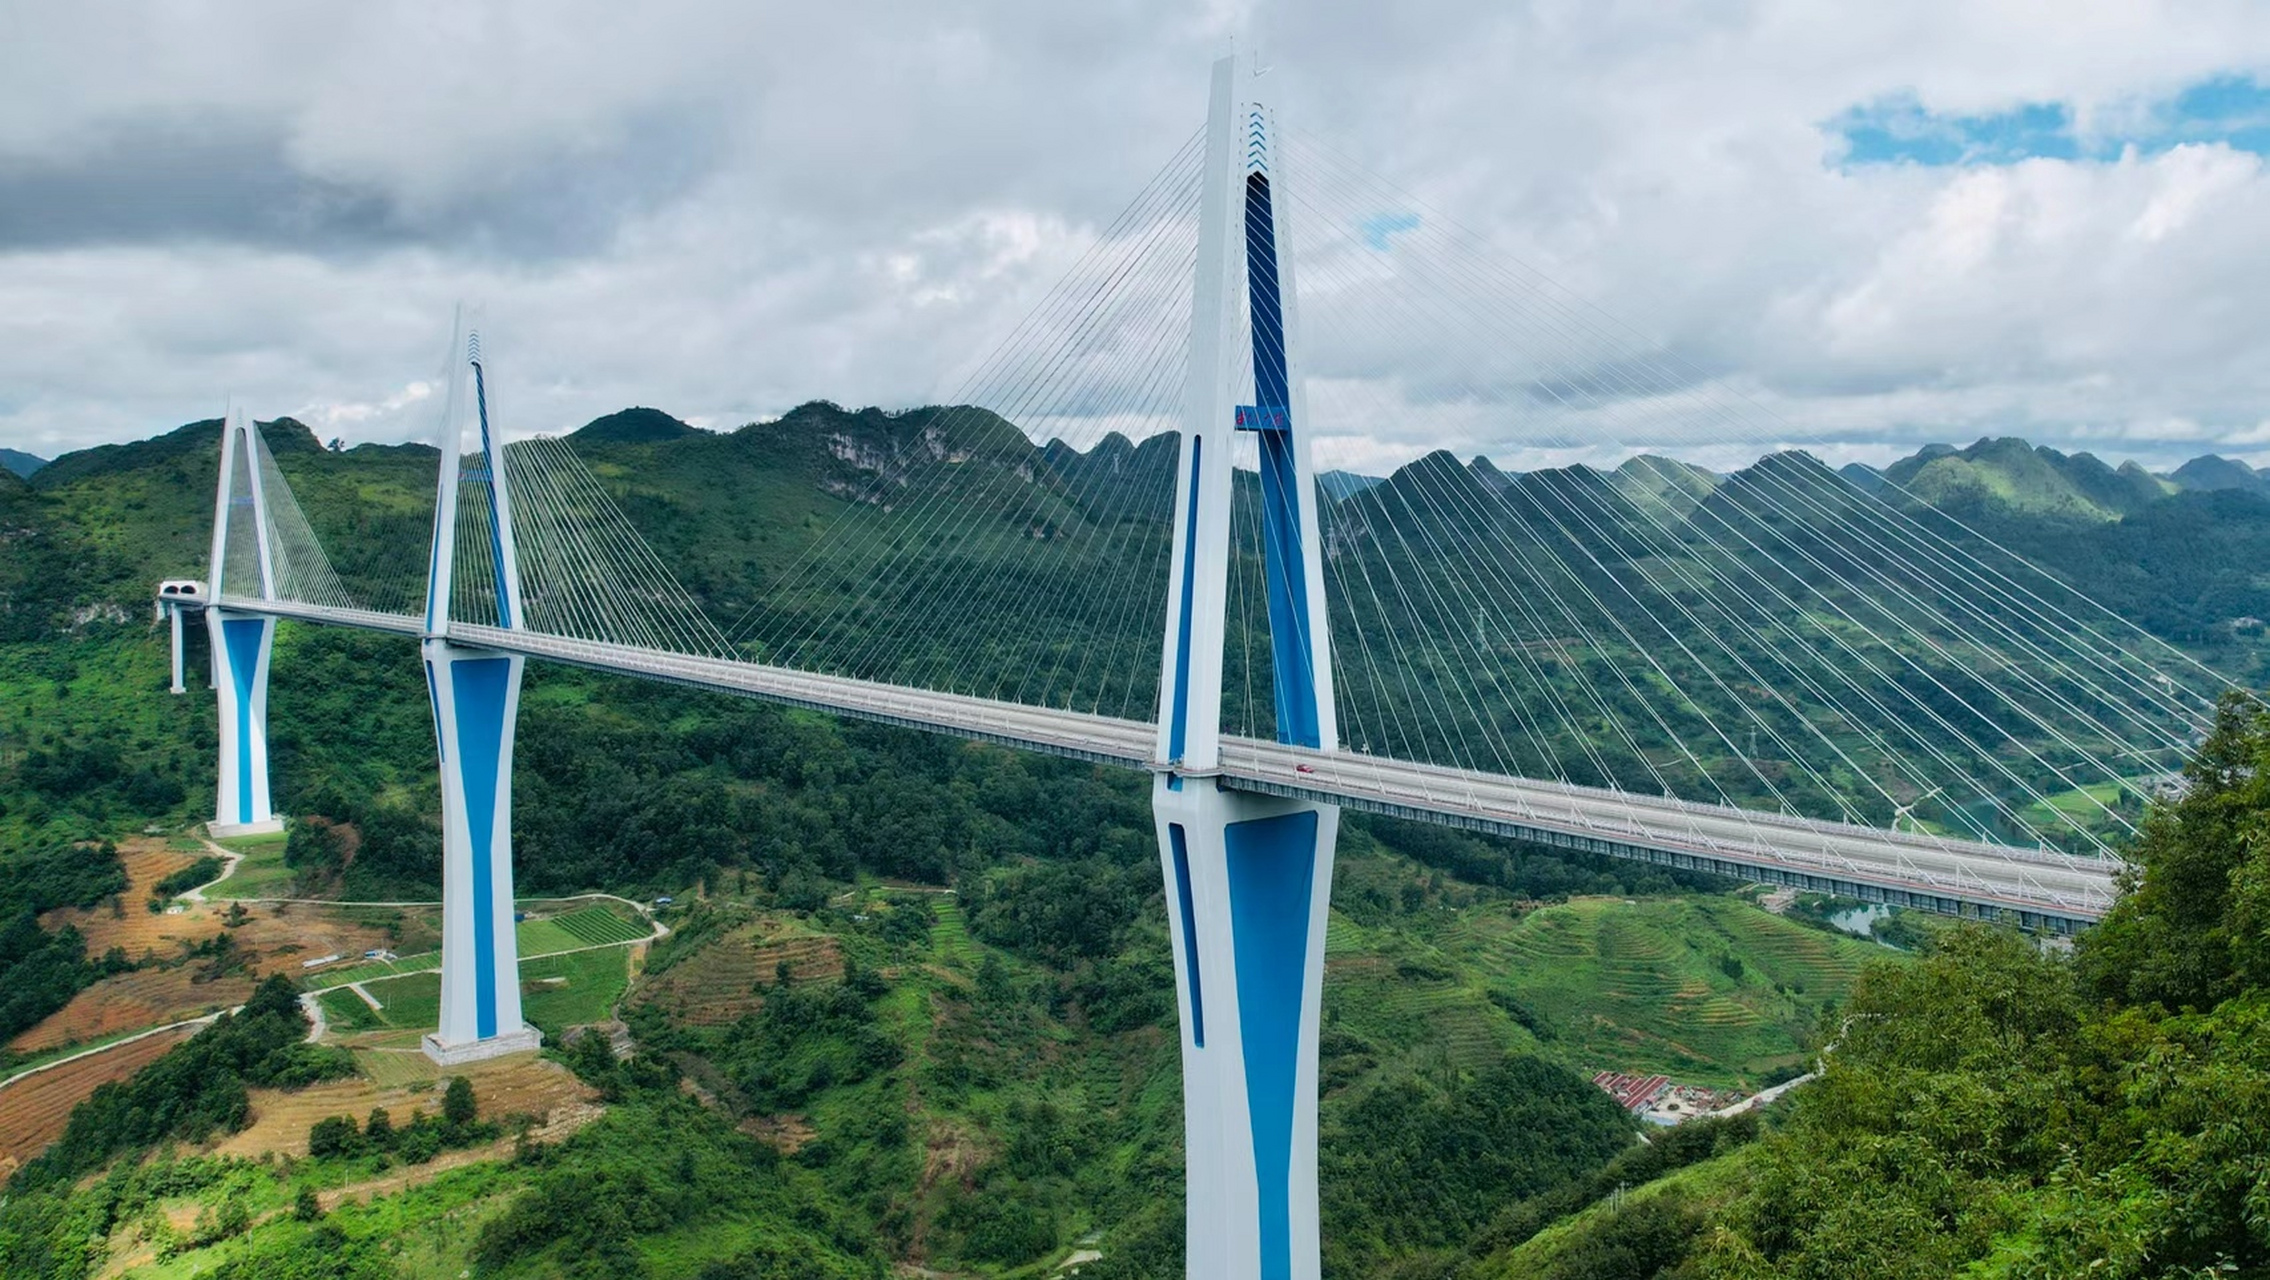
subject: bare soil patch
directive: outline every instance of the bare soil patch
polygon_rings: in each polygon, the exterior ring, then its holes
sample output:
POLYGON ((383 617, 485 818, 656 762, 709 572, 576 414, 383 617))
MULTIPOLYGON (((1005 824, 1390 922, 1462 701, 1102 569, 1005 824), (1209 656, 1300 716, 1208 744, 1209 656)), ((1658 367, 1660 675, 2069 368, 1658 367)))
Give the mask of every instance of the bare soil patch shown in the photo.
POLYGON ((71 1110, 102 1084, 126 1078, 196 1032, 200 1028, 186 1027, 161 1032, 38 1072, 0 1090, 0 1180, 9 1176, 25 1161, 38 1154, 62 1133, 71 1110))
MULTIPOLYGON (((214 1153, 254 1157, 271 1150, 298 1156, 306 1155, 309 1128, 328 1115, 351 1115, 360 1123, 374 1107, 385 1107, 398 1128, 418 1109, 438 1114, 448 1077, 462 1074, 472 1081, 483 1119, 498 1120, 519 1113, 539 1118, 535 1136, 548 1140, 566 1136, 602 1113, 594 1094, 559 1063, 528 1053, 446 1069, 425 1062, 417 1077, 404 1083, 387 1083, 363 1076, 290 1091, 257 1088, 250 1093, 252 1124, 210 1146, 214 1153)), ((382 1068, 375 1074, 400 1081, 405 1072, 382 1068)), ((496 1149, 509 1152, 511 1141, 503 1138, 496 1149)), ((399 1178, 381 1179, 391 1187, 399 1178)))
MULTIPOLYGON (((280 971, 297 979, 306 977, 312 985, 322 985, 322 970, 307 971, 302 962, 335 953, 349 960, 359 959, 365 951, 390 946, 387 935, 382 927, 346 917, 345 910, 330 905, 295 903, 263 904, 249 907, 245 922, 234 930, 238 946, 259 953, 253 967, 263 976, 280 971)), ((209 906, 205 912, 218 916, 209 906)))
POLYGON ((219 927, 191 920, 190 913, 175 915, 148 912, 145 904, 161 879, 194 863, 201 854, 172 849, 162 837, 133 837, 119 842, 117 848, 129 880, 129 889, 119 897, 116 908, 106 901, 91 908, 58 908, 41 917, 42 926, 53 930, 67 924, 78 928, 86 940, 89 953, 98 957, 113 946, 123 947, 130 958, 138 958, 148 951, 171 954, 181 938, 197 941, 219 927))
POLYGON ((773 1146, 783 1154, 792 1156, 805 1145, 817 1137, 817 1132, 805 1115, 785 1114, 752 1117, 744 1120, 737 1126, 741 1132, 773 1146))
MULTIPOLYGON (((99 955, 110 945, 125 946, 130 956, 175 960, 184 954, 184 944, 195 946, 226 932, 247 963, 224 976, 202 981, 213 965, 206 959, 191 959, 168 968, 147 968, 110 977, 77 994, 64 1008, 18 1036, 8 1047, 28 1053, 188 1018, 241 1003, 259 978, 276 972, 320 985, 321 971, 309 972, 302 962, 333 953, 350 959, 388 943, 383 928, 351 918, 339 907, 311 904, 266 904, 247 908, 241 924, 232 929, 223 922, 231 904, 225 901, 188 904, 177 914, 150 914, 140 904, 147 896, 140 880, 123 918, 113 918, 107 906, 76 913, 81 930, 88 933, 90 954, 99 955)), ((161 864, 146 847, 137 854, 131 874, 154 881, 166 872, 148 873, 161 864)), ((184 865, 189 857, 161 847, 154 851, 184 865)))
POLYGON ((176 968, 143 970, 116 975, 79 992, 64 1008, 18 1036, 8 1047, 20 1052, 33 1053, 72 1043, 169 1023, 240 1005, 253 989, 253 979, 235 974, 206 982, 196 981, 202 962, 193 962, 176 968))
POLYGON ((763 1007, 759 988, 772 986, 782 962, 790 966, 792 980, 798 983, 840 979, 844 968, 841 948, 833 937, 822 935, 765 936, 754 931, 734 933, 717 941, 660 974, 642 978, 634 997, 639 1003, 659 1005, 675 1024, 698 1026, 726 1026, 763 1007))

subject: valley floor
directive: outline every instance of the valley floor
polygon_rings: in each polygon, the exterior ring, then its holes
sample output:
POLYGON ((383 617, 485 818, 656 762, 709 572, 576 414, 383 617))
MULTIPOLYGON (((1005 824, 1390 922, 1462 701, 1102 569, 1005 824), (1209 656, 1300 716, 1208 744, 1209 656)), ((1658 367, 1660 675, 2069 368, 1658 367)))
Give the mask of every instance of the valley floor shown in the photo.
MULTIPOLYGON (((977 939, 961 899, 936 887, 869 879, 816 912, 769 908, 696 887, 671 914, 681 935, 622 898, 532 903, 519 929, 525 1005, 550 1042, 593 1034, 625 1053, 641 1038, 683 1072, 683 1088, 729 1126, 866 1198, 910 1275, 1028 1274, 1010 1262, 1108 1258, 1136 1207, 1111 1182, 1167 1195, 1179 1073, 1155 997, 1132 1026, 1098 1026, 1095 1007, 1061 1009, 1060 982, 1030 960, 977 939), (782 1036, 764 1012, 785 998, 817 1001, 855 982, 872 998, 872 1013, 782 1036), (991 1183, 1020 1211, 1054 1222, 1055 1247, 988 1245, 974 1199, 991 1183), (1009 1148, 1038 1139, 1063 1150, 1036 1169, 1009 1148), (913 1144, 876 1130, 880 1112, 913 1144), (875 1070, 894 1054, 912 1069, 875 1070), (1013 1159, 1025 1175, 999 1183, 1013 1159)), ((1344 862, 1344 897, 1328 928, 1324 1076, 1327 1120, 1395 1082, 1472 1078, 1511 1053, 1539 1054, 1579 1072, 1655 1073, 1735 1091, 1794 1075, 1818 1015, 1883 948, 1773 915, 1740 896, 1589 897, 1539 904, 1483 893, 1389 853, 1344 862)), ((353 1051, 357 1076, 293 1091, 254 1090, 249 1124, 183 1155, 304 1163, 312 1127, 325 1117, 438 1112, 444 1081, 416 1044, 438 1015, 438 951, 407 949, 436 938, 432 905, 281 901, 280 842, 234 842, 229 877, 149 912, 148 888, 199 855, 192 842, 147 837, 121 849, 133 884, 121 907, 70 913, 95 950, 116 945, 147 955, 188 954, 226 937, 229 957, 109 978, 18 1039, 15 1049, 50 1052, 227 1007, 265 973, 290 973, 321 1013, 320 1039, 353 1051)), ((563 1142, 606 1113, 600 1094, 547 1052, 466 1067, 486 1117, 509 1117, 514 1133, 416 1165, 322 1174, 319 1207, 430 1223, 491 1217, 528 1186, 509 1158, 530 1144, 563 1142)), ((56 1135, 71 1104, 155 1058, 195 1029, 188 1025, 98 1050, 0 1088, 0 1130, 16 1163, 56 1135)), ((145 1224, 122 1225, 103 1275, 183 1276, 297 1228, 278 1207, 240 1236, 181 1253, 145 1224)), ((724 1222, 648 1242, 649 1261, 729 1255, 743 1234, 724 1222)), ((470 1264, 470 1230, 419 1245, 437 1275, 470 1264)), ((181 1235, 217 1203, 203 1191, 163 1206, 181 1235)))

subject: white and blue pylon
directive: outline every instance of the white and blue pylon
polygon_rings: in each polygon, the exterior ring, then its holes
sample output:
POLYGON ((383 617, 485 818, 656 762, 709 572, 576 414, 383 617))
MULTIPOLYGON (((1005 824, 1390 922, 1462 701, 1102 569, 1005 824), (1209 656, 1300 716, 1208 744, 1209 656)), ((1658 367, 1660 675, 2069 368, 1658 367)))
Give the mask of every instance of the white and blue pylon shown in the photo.
POLYGON ((486 537, 499 627, 518 627, 521 601, 501 441, 490 430, 485 374, 477 335, 469 339, 443 432, 423 655, 435 723, 443 805, 443 954, 440 1024, 421 1046, 435 1062, 450 1065, 537 1047, 541 1034, 523 1021, 513 915, 511 809, 513 745, 524 658, 453 643, 448 639, 461 479, 488 486, 486 537), (467 415, 479 424, 478 463, 476 470, 462 474, 467 415))
POLYGON ((1319 1028, 1325 931, 1339 814, 1336 806, 1220 789, 1221 688, 1235 434, 1250 431, 1258 447, 1278 740, 1322 750, 1338 746, 1309 433, 1301 390, 1290 261, 1279 256, 1286 222, 1274 117, 1244 59, 1229 57, 1214 66, 1165 637, 1154 805, 1173 941, 1182 1034, 1186 1136, 1188 1275, 1197 1280, 1314 1280, 1320 1272, 1316 1155, 1319 1028), (1251 350, 1233 350, 1235 308, 1242 290, 1250 317, 1251 350), (1249 362, 1256 403, 1235 403, 1249 362))
POLYGON ((185 675, 185 640, 183 611, 177 606, 168 606, 163 609, 170 627, 170 678, 169 692, 178 696, 186 692, 185 675))
POLYGON ((207 829, 216 837, 271 833, 283 830, 271 806, 267 742, 267 689, 275 626, 274 618, 220 608, 224 593, 265 600, 274 598, 274 575, 266 505, 252 432, 255 428, 241 410, 232 410, 224 421, 208 590, 213 604, 205 610, 217 692, 219 731, 218 789, 215 817, 207 829), (230 581, 231 521, 239 522, 237 544, 249 544, 255 553, 250 561, 232 566, 237 574, 251 581, 230 581))

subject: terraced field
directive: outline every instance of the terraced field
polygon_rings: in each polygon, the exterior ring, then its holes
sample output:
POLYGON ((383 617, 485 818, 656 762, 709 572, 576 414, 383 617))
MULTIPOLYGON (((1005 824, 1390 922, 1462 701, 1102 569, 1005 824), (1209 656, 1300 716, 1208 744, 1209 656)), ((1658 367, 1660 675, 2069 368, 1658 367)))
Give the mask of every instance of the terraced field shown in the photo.
POLYGON ((535 956, 587 947, 639 941, 649 936, 649 928, 628 923, 605 906, 592 905, 555 916, 522 920, 515 928, 521 956, 535 956))
POLYGON ((956 898, 942 896, 934 903, 935 921, 931 933, 932 945, 943 962, 973 972, 980 961, 980 953, 968 930, 966 917, 956 898))
POLYGON ((1464 971, 1454 954, 1424 947, 1385 931, 1366 930, 1336 913, 1328 922, 1324 999, 1326 1023, 1360 1036, 1389 1053, 1378 1069, 1383 1073, 1451 1067, 1471 1071, 1488 1066, 1510 1050, 1532 1047, 1533 1039, 1489 1001, 1486 987, 1464 971))
POLYGON ((123 947, 129 956, 138 958, 148 952, 171 954, 181 938, 199 939, 219 929, 218 921, 208 924, 189 920, 180 914, 149 913, 145 905, 161 879, 194 863, 200 853, 173 848, 165 838, 137 837, 118 842, 118 852, 130 883, 114 908, 107 902, 85 909, 65 907, 50 911, 40 919, 43 926, 52 930, 67 924, 77 927, 86 939, 89 953, 99 956, 113 946, 123 947))
POLYGON ((1502 902, 1432 919, 1406 916, 1370 929, 1336 912, 1327 925, 1325 1023, 1369 1041, 1376 1061, 1338 1086, 1408 1071, 1477 1070, 1509 1051, 1540 1051, 1588 1074, 1601 1068, 1658 1072, 1696 1083, 1740 1084, 1802 1061, 1804 1043, 1825 1001, 1843 997, 1864 961, 1893 954, 1866 942, 1825 934, 1730 898, 1584 899, 1520 913, 1502 902))
POLYGON ((197 1027, 185 1027, 159 1033, 45 1070, 0 1089, 0 1180, 12 1174, 22 1162, 36 1155, 62 1133, 71 1110, 104 1083, 125 1079, 195 1033, 197 1027))
POLYGON ((232 976, 205 983, 196 982, 194 965, 165 970, 149 969, 115 975, 81 991, 61 1010, 18 1036, 8 1047, 20 1052, 29 1053, 182 1020, 239 1004, 250 994, 254 984, 250 977, 232 976))
MULTIPOLYGON (((367 1116, 371 1108, 385 1106, 396 1124, 405 1123, 414 1110, 440 1111, 441 1095, 449 1076, 463 1075, 471 1080, 483 1115, 496 1118, 518 1113, 539 1117, 550 1125, 577 1125, 597 1115, 593 1093, 560 1064, 527 1052, 441 1071, 419 1054, 417 1073, 390 1082, 368 1076, 324 1083, 293 1091, 252 1089, 250 1127, 220 1139, 210 1149, 218 1153, 254 1157, 271 1150, 296 1155, 306 1154, 308 1132, 317 1120, 333 1115, 367 1116)), ((509 1149, 510 1139, 499 1139, 498 1148, 509 1149)))
POLYGON ((794 981, 834 980, 842 975, 842 951, 833 937, 808 931, 793 922, 761 921, 720 939, 661 973, 645 977, 635 998, 640 1005, 659 1005, 676 1024, 695 1026, 725 1026, 762 1007, 761 987, 771 986, 782 963, 789 964, 794 981))
MULTIPOLYGON (((138 840, 122 851, 135 886, 115 914, 110 908, 50 913, 51 923, 74 923, 88 936, 90 955, 120 945, 131 958, 179 962, 185 949, 227 932, 247 968, 212 982, 199 981, 202 960, 114 975, 81 992, 61 1010, 18 1036, 9 1047, 26 1054, 176 1021, 240 1003, 258 977, 280 972, 300 982, 312 976, 301 961, 325 954, 354 954, 385 943, 384 913, 330 905, 269 903, 253 906, 233 929, 224 922, 228 904, 177 902, 169 913, 151 913, 143 906, 149 886, 169 870, 192 862, 194 856, 155 838, 138 840)), ((321 970, 319 981, 336 981, 335 970, 321 970)))
POLYGON ((1597 897, 1539 909, 1517 920, 1501 908, 1479 909, 1457 923, 1443 941, 1473 975, 1543 1017, 1550 1051, 1577 1068, 1657 1071, 1700 1082, 1741 1083, 1801 1061, 1803 1044, 1824 1001, 1842 998, 1865 961, 1893 954, 1870 943, 1831 935, 1788 921, 1734 898, 1623 899, 1597 897))
POLYGON ((359 1069, 364 1077, 376 1086, 403 1086, 421 1089, 430 1087, 441 1069, 418 1048, 380 1047, 357 1049, 354 1054, 359 1069))
POLYGON ((651 930, 646 925, 625 920, 616 910, 607 906, 593 905, 554 918, 553 922, 579 946, 593 946, 641 941, 650 936, 651 930))

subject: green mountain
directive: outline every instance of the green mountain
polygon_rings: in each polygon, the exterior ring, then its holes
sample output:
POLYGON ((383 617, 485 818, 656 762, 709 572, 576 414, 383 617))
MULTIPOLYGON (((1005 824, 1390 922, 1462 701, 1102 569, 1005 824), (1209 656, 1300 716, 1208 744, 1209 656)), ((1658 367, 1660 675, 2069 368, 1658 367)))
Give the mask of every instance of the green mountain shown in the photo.
POLYGON ((697 429, 661 411, 643 407, 634 407, 595 419, 576 431, 570 438, 583 443, 649 443, 680 439, 695 433, 697 429))
POLYGON ((2012 438, 1982 440, 1966 449, 1936 453, 1928 450, 1882 470, 1884 478, 1921 501, 1958 515, 1988 507, 2035 516, 2108 521, 2133 513, 2174 491, 2178 486, 2154 476, 2132 461, 2114 469, 2088 453, 2068 455, 2012 438))
MULTIPOLYGON (((1169 939, 1142 777, 556 667, 531 667, 522 704, 514 818, 521 892, 674 896, 670 935, 589 995, 582 960, 529 972, 531 1004, 558 1034, 560 1052, 605 1113, 576 1136, 424 1177, 398 1145, 237 1163, 205 1153, 251 1111, 242 1084, 343 1068, 328 1054, 232 1059, 226 1036, 179 1048, 75 1120, 76 1135, 0 1200, 0 1274, 131 1275, 1046 1275, 1080 1249, 1084 1279, 1181 1274, 1181 1125, 1169 939)), ((2168 1205, 2187 1233, 2120 1256, 2261 1265, 2228 1224, 2245 1220, 2261 1074, 2250 1022, 2193 1022, 2246 992, 2252 870, 2169 857, 2189 876, 2078 1001, 2056 987, 2064 960, 1957 941, 1921 970, 1887 949, 1772 915, 1707 879, 1348 814, 1334 884, 1324 1019, 1322 1192, 1328 1275, 1801 1276, 1865 1255, 1871 1275, 1951 1274, 1961 1248, 2004 1251, 2003 1275, 2087 1274, 2069 1251, 2029 1273, 2024 1250, 2141 1231, 2168 1205), (1833 1038, 1831 1088, 1801 1090, 1795 1119, 1685 1127, 1649 1142, 1585 1077, 1625 1069, 1732 1089, 1788 1077, 1833 1038), (2126 1159, 2139 1132, 2166 1158, 2126 1159)), ((891 413, 816 403, 731 432, 700 432, 650 409, 609 416, 567 442, 708 611, 753 646, 816 631, 893 644, 876 673, 926 679, 976 653, 977 679, 1061 677, 1058 692, 1146 699, 1157 650, 1149 600, 1080 605, 1127 557, 1163 551, 1172 441, 1037 446, 992 414, 938 407, 891 413), (846 512, 885 531, 918 522, 936 538, 896 552, 829 535, 846 512), (918 566, 965 584, 954 601, 864 592, 918 566), (1132 645, 1113 685, 1072 673, 1111 644, 1132 645)), ((191 821, 213 786, 210 693, 164 696, 164 639, 146 620, 151 580, 198 569, 209 530, 214 422, 64 457, 29 482, 0 479, 0 880, 101 865, 69 842, 191 821)), ((1703 530, 1805 530, 1790 511, 1851 500, 1847 481, 1801 454, 1720 476, 1658 459, 1518 474, 1436 453, 1330 502, 1326 534, 1340 565, 1437 585, 1451 555, 1538 567, 1494 589, 1608 599, 1642 573, 1685 584, 1744 572, 1703 530)), ((310 895, 389 903, 432 899, 440 879, 430 715, 411 648, 382 637, 285 625, 270 692, 276 781, 293 839, 252 849, 248 875, 310 895)), ((2270 502, 2234 489, 2141 495, 2122 470, 1995 442, 1919 457, 2005 478, 1961 494, 2068 493, 1964 507, 1997 537, 2223 661, 2255 642, 2193 621, 2256 606, 2262 588, 2200 547, 2256 564, 2270 547, 2270 502)), ((350 586, 374 600, 421 574, 437 452, 417 445, 330 451, 288 419, 260 428, 350 586)), ((74 955, 72 937, 0 897, 10 1016, 38 1020, 90 983, 136 989, 213 955, 74 955)), ((1534 684, 1493 695, 1528 712, 1586 684, 1637 725, 1645 708, 1615 692, 1628 651, 1471 630, 1461 615, 1441 651, 1522 654, 1534 684)), ((400 1070, 399 1045, 430 1013, 430 976, 321 1002, 368 1077, 400 1070)), ((1544 742, 1610 772, 1639 766, 1627 745, 1544 742)), ((1392 598, 1349 603, 1357 628, 1408 627, 1392 598)), ((415 910, 355 907, 343 916, 422 937, 415 910)), ((2270 777, 2240 742, 2215 778, 2270 777)), ((279 1002, 259 1031, 286 1045, 301 1034, 279 1002)), ((2218 807, 2211 793, 2200 821, 2236 821, 2258 797, 2218 807)), ((2228 831, 2202 846, 2232 858, 2256 847, 2228 831)), ((298 953, 245 960, 297 976, 298 953)), ((109 882, 61 877, 76 902, 109 882)))
MULTIPOLYGON (((607 1114, 571 1139, 298 1221, 296 1194, 417 1168, 399 1149, 232 1165, 198 1153, 246 1115, 202 1040, 133 1078, 132 1106, 82 1108, 62 1149, 27 1168, 0 1209, 0 1274, 70 1275, 156 1247, 147 1204, 207 1225, 179 1232, 163 1265, 282 1275, 320 1258, 332 1274, 393 1275, 400 1240, 452 1274, 863 1275, 906 1265, 962 1275, 1027 1275, 1091 1240, 1106 1256, 1084 1276, 1180 1274, 1181 1124, 1166 916, 1143 777, 564 669, 528 674, 514 781, 520 891, 676 897, 671 936, 593 1003, 532 985, 531 1008, 564 1041, 572 1023, 614 1013, 634 1056, 562 1055, 602 1096, 607 1114), (101 1198, 64 1192, 109 1163, 101 1198)), ((1631 1142, 1634 1123, 1584 1078, 1604 1067, 1675 1067, 1705 1084, 1752 1084, 1789 1072, 1820 1012, 1850 980, 1854 948, 1730 898, 1679 911, 1664 900, 1723 889, 1695 877, 1350 816, 1342 837, 1330 947, 1326 1212, 1335 1275, 1365 1275, 1464 1239, 1499 1201, 1543 1193, 1596 1169, 1631 1142), (1645 999, 1581 1012, 1582 993, 1647 982, 1704 985, 1724 1031, 1689 1042, 1645 999), (1550 971, 1521 962, 1525 940, 1563 909, 1593 923, 1562 939, 1550 971), (1709 965, 1624 942, 1668 930, 1707 934, 1709 965), (1405 1196, 1375 1195, 1400 1170, 1424 1170, 1405 1196), (1490 1160, 1468 1158, 1474 1134, 1490 1134, 1490 1160)), ((29 556, 0 562, 0 853, 76 864, 67 841, 194 820, 212 786, 211 694, 164 695, 164 641, 145 613, 152 578, 198 570, 210 517, 216 423, 196 423, 157 439, 70 455, 37 485, 0 480, 0 524, 29 556)), ((1109 439, 1087 452, 1032 447, 997 417, 937 409, 894 414, 811 405, 731 433, 677 431, 656 416, 619 417, 569 441, 642 530, 719 613, 820 546, 833 518, 848 511, 941 520, 1042 552, 1026 590, 1085 570, 1072 530, 1155 537, 1149 491, 1172 482, 1171 441, 1109 439)), ((432 899, 440 884, 429 715, 412 648, 381 637, 284 625, 270 695, 279 800, 301 822, 284 848, 251 844, 243 875, 277 893, 389 902, 432 899)), ((422 564, 436 452, 415 445, 330 452, 288 420, 259 428, 350 583, 369 593, 422 564)), ((37 979, 7 944, 12 1015, 36 1021, 83 985, 148 983, 182 962, 168 952, 73 958, 71 934, 47 933, 37 979)), ((380 1011, 335 991, 321 1003, 360 1072, 399 1072, 398 1046, 431 1015, 430 974, 370 981, 380 1011)), ((783 608, 821 618, 868 564, 846 559, 783 608)), ((354 908, 411 938, 430 936, 414 910, 354 908)), ((579 982, 597 970, 548 963, 529 982, 579 982)), ((298 976, 297 954, 235 959, 298 976)), ((260 1071, 339 1069, 330 1057, 260 1071)))
POLYGON ((1615 473, 1616 487, 1625 499, 1637 506, 1657 508, 1664 515, 1676 518, 1686 516, 1721 483, 1721 477, 1702 468, 1651 455, 1640 455, 1620 464, 1615 473))
MULTIPOLYGON (((1836 816, 1891 810, 1865 772, 1767 775, 1710 726, 1732 720, 1798 742, 1846 727, 1808 724, 1797 707, 1752 689, 1781 660, 1768 641, 1780 632, 1759 584, 1787 581, 1770 557, 1792 537, 1829 578, 1788 588, 1869 616, 1887 568, 1856 554, 1825 521, 1853 498, 1842 477, 1795 454, 1722 476, 1657 457, 1520 474, 1435 453, 1324 506, 1335 607, 1380 645, 1350 645, 1351 663, 1403 662, 1399 671, 1353 668, 1341 684, 1351 741, 1374 750, 1452 761, 1489 742, 1501 768, 1590 784, 1664 788, 1836 816), (1402 717, 1388 696, 1415 661, 1444 693, 1441 715, 1402 717), (1754 630, 1769 639, 1742 651, 1659 643, 1665 623, 1722 636, 1754 630), (1654 668, 1689 694, 1666 705, 1619 672, 1654 668), (1622 728, 1581 728, 1570 707, 1611 715, 1622 728)), ((1033 442, 984 410, 926 407, 895 413, 816 402, 729 432, 698 431, 650 409, 599 418, 566 441, 698 603, 749 656, 794 664, 848 662, 852 674, 1143 715, 1155 704, 1156 589, 1167 562, 1173 440, 1108 437, 1086 451, 1033 442)), ((1952 467, 2057 480, 2065 499, 2014 505, 1950 500, 1946 513, 1896 490, 1894 499, 1965 543, 1982 533, 2225 669, 2246 672, 2263 659, 2263 636, 2243 620, 2270 616, 2270 586, 2246 571, 2263 525, 2240 492, 2171 492, 2115 517, 2106 508, 2137 473, 2018 445, 1988 441, 1967 451, 1932 449, 1886 472, 1916 482, 1952 467)), ((153 573, 196 574, 206 552, 213 424, 202 422, 150 441, 71 454, 44 469, 35 488, 84 514, 78 545, 94 560, 50 610, 142 609, 153 573)), ((417 445, 324 451, 304 427, 285 420, 262 429, 350 590, 377 607, 407 608, 418 597, 435 453, 417 445)), ((1269 677, 1256 530, 1241 521, 1233 591, 1230 719, 1246 732, 1270 732, 1269 677)), ((2031 796, 1931 817, 2026 840, 2073 834, 2020 815, 2031 796)), ((1969 677, 1919 646, 1909 656, 1955 698, 1969 677)))
POLYGON ((1329 470, 1317 474, 1318 485, 1325 495, 1334 500, 1342 500, 1379 482, 1380 478, 1342 470, 1329 470))
POLYGON ((2184 490, 2241 490, 2259 493, 2270 493, 2270 482, 2260 472, 2242 462, 2209 455, 2189 460, 2169 475, 2168 479, 2184 490))
POLYGON ((0 448, 0 472, 5 472, 19 478, 27 478, 46 464, 46 460, 30 454, 6 448, 0 448))
POLYGON ((1838 469, 1838 474, 1855 487, 1866 493, 1875 494, 1886 488, 1886 481, 1882 473, 1866 464, 1853 462, 1838 469))

